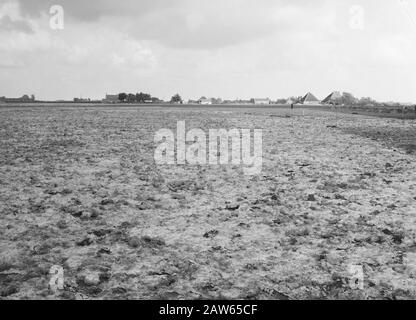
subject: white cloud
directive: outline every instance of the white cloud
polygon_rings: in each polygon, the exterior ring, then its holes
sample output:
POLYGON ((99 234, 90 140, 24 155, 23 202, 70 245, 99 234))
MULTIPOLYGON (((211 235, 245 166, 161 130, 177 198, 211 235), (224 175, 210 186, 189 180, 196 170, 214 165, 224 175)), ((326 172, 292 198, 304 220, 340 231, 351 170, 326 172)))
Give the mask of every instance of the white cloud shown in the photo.
POLYGON ((77 0, 20 0, 21 11, 16 0, 0 2, 0 18, 6 16, 7 29, 0 33, 0 68, 8 69, 0 75, 0 86, 6 93, 21 90, 35 90, 46 98, 70 97, 79 93, 98 97, 107 92, 143 90, 165 98, 178 91, 187 97, 194 98, 204 94, 228 98, 258 96, 282 97, 302 94, 306 91, 312 91, 320 97, 335 89, 352 91, 358 95, 369 95, 382 100, 416 100, 412 82, 409 78, 409 70, 415 70, 416 35, 398 2, 366 1, 363 5, 365 12, 365 29, 353 31, 349 26, 351 6, 357 1, 347 0, 334 1, 244 0, 191 0, 169 1, 165 0, 123 1, 100 0, 88 2, 77 0), (50 4, 62 4, 65 10, 65 29, 61 31, 49 30, 48 12, 50 4), (21 21, 31 27, 33 33, 23 32, 21 21), (14 73, 7 71, 14 67, 14 73), (40 77, 46 85, 39 82, 40 77), (394 86, 392 90, 385 89, 394 86))

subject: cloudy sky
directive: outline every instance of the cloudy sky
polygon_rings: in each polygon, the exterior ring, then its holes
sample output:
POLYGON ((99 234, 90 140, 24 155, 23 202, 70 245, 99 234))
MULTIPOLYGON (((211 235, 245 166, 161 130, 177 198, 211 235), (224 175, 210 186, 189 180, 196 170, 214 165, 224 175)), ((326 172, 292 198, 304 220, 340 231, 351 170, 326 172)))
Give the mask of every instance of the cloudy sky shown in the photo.
POLYGON ((348 91, 359 97, 370 96, 382 101, 416 101, 416 0, 336 0, 122 0, 0 0, 0 96, 18 96, 34 93, 38 99, 70 99, 78 97, 102 98, 106 93, 132 92, 145 91, 165 100, 178 92, 186 99, 204 96, 232 99, 238 98, 269 97, 273 99, 303 94, 310 91, 321 99, 334 90, 348 91), (64 10, 64 30, 51 29, 51 21, 56 22, 56 15, 50 12, 51 5, 61 5, 64 10))

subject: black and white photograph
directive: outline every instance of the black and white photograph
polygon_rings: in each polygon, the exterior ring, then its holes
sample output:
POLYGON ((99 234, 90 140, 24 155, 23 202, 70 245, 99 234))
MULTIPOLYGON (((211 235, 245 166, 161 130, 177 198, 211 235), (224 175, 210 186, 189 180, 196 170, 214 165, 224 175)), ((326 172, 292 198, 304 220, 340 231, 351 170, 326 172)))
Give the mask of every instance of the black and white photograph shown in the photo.
POLYGON ((261 301, 416 300, 416 1, 412 0, 257 0, 0 0, 0 300, 106 300, 165 301, 153 312, 168 319, 220 316, 254 316, 261 311, 261 301), (197 308, 191 301, 205 301, 197 308))

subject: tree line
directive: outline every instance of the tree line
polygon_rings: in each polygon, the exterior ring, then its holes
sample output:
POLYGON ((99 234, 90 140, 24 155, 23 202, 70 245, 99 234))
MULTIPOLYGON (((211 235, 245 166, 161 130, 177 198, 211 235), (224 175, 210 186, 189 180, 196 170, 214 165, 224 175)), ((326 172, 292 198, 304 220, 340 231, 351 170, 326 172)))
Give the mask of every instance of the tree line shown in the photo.
MULTIPOLYGON (((133 103, 146 103, 153 102, 151 103, 160 102, 163 101, 156 97, 154 97, 150 94, 141 92, 136 94, 130 93, 124 93, 124 92, 118 94, 118 98, 120 102, 133 103)), ((182 103, 183 101, 180 95, 176 94, 171 98, 170 102, 173 103, 182 103)))
POLYGON ((119 101, 123 102, 132 103, 139 103, 152 102, 159 101, 159 99, 155 97, 153 97, 149 94, 141 92, 136 94, 130 93, 126 93, 122 92, 124 93, 119 93, 118 97, 119 101))

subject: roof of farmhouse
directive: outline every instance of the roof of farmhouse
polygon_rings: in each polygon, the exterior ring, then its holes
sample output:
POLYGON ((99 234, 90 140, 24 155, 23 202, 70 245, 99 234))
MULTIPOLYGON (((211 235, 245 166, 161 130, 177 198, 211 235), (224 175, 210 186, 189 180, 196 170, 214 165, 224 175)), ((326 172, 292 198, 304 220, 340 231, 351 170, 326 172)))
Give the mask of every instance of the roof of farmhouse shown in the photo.
POLYGON ((325 102, 334 101, 338 99, 342 98, 342 96, 340 92, 339 91, 335 91, 333 92, 327 97, 323 100, 324 104, 325 102))
POLYGON ((302 102, 314 102, 319 101, 313 94, 309 92, 310 93, 308 93, 302 98, 302 102))

